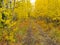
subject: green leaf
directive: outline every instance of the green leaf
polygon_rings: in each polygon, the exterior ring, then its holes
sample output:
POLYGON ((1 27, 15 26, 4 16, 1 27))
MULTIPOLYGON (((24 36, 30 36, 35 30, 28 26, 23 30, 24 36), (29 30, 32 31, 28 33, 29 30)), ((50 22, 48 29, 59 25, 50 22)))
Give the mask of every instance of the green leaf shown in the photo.
POLYGON ((0 27, 3 27, 3 25, 0 21, 0 27))

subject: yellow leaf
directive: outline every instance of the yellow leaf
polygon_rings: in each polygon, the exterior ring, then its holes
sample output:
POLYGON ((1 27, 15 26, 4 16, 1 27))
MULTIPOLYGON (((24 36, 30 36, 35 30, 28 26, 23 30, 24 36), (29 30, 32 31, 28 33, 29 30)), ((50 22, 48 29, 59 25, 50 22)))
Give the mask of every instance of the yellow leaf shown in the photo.
POLYGON ((14 22, 10 25, 13 26, 17 23, 15 22, 14 22))
POLYGON ((5 24, 10 24, 10 20, 6 20, 5 24))

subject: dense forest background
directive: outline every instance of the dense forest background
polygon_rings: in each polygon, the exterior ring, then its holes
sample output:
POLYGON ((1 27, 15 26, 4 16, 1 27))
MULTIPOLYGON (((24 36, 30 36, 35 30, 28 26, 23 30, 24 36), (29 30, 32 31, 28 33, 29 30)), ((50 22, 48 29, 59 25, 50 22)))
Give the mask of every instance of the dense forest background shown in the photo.
POLYGON ((60 45, 60 0, 0 0, 0 45, 60 45))

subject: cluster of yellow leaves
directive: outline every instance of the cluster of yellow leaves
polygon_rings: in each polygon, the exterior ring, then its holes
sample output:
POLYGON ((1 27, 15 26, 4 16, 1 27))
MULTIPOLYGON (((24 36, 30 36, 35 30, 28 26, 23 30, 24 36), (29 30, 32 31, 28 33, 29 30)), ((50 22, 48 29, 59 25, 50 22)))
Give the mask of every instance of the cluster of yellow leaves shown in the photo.
POLYGON ((10 36, 5 36, 6 41, 7 40, 10 40, 11 42, 15 42, 14 36, 12 35, 10 36))
POLYGON ((10 34, 9 36, 7 32, 9 31, 5 30, 3 32, 3 36, 5 40, 9 40, 13 42, 15 42, 14 36, 14 32, 10 32, 10 34))
POLYGON ((2 18, 2 14, 0 12, 0 22, 2 18))
MULTIPOLYGON (((4 28, 2 27, 3 29, 0 29, 0 30, 2 30, 2 32, 3 34, 0 37, 2 39, 3 36, 4 40, 6 40, 9 41, 10 40, 11 42, 15 42, 15 38, 14 38, 15 30, 17 30, 17 28, 14 28, 12 29, 12 27, 14 27, 16 25, 16 21, 14 21, 12 20, 13 16, 12 16, 12 12, 11 9, 6 9, 4 8, 4 9, 0 8, 1 10, 0 10, 0 22, 2 21, 2 22, 4 22, 3 26, 4 26, 4 28), (2 11, 4 13, 4 16, 6 16, 6 19, 2 19, 2 11), (4 25, 7 25, 7 26, 4 26, 4 25), (6 27, 6 30, 5 27, 6 27)), ((4 17, 5 18, 5 17, 4 17)), ((2 40, 1 41, 2 41, 2 40)))

